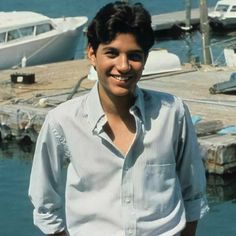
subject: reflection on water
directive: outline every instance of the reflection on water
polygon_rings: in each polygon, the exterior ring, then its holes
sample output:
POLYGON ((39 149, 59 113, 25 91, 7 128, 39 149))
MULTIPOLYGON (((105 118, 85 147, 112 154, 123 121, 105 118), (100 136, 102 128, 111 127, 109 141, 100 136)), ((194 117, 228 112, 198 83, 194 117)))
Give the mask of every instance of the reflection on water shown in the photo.
POLYGON ((34 145, 33 145, 30 143, 27 144, 23 143, 7 142, 9 143, 4 143, 0 144, 0 158, 9 159, 18 158, 16 159, 28 160, 32 160, 33 156, 34 149, 34 145))
POLYGON ((217 175, 209 175, 207 179, 207 195, 210 208, 209 212, 199 223, 198 232, 197 236, 223 236, 221 235, 230 236, 236 236, 236 226, 235 222, 236 208, 236 174, 232 175, 223 176, 217 175))
MULTIPOLYGON (((17 235, 28 236, 40 236, 42 235, 37 228, 34 227, 32 222, 32 206, 27 195, 28 185, 34 149, 34 145, 19 145, 15 143, 8 143, 0 146, 0 217, 0 223, 1 235, 8 236, 15 235, 15 229, 20 228, 22 232, 17 235)), ((222 236, 222 234, 229 236, 236 236, 236 230, 235 220, 236 210, 236 183, 236 175, 227 176, 209 175, 207 178, 207 194, 210 207, 210 211, 208 215, 203 218, 199 223, 198 232, 197 236, 222 236)))
POLYGON ((14 144, 4 144, 0 145, 0 227, 1 231, 0 235, 7 236, 19 235, 20 236, 42 236, 43 234, 37 229, 33 226, 32 213, 32 206, 28 198, 27 192, 32 160, 34 146, 30 146, 14 144))
POLYGON ((232 175, 228 175, 223 177, 219 175, 210 175, 208 176, 207 185, 208 196, 208 200, 210 204, 214 204, 221 203, 227 201, 234 200, 233 202, 235 201, 236 197, 236 174, 232 175))

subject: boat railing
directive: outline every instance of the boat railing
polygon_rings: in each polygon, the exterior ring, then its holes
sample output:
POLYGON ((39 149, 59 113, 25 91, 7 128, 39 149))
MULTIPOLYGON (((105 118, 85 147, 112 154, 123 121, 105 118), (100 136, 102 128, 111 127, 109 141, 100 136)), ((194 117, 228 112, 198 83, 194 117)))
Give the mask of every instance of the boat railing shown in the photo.
POLYGON ((212 59, 213 65, 220 65, 225 64, 224 51, 225 48, 234 48, 232 47, 236 46, 236 37, 231 37, 231 38, 223 40, 212 42, 211 41, 210 48, 212 59))
POLYGON ((236 42, 236 37, 232 37, 232 38, 219 41, 217 41, 213 43, 211 43, 211 46, 216 46, 221 45, 227 47, 234 45, 236 42))

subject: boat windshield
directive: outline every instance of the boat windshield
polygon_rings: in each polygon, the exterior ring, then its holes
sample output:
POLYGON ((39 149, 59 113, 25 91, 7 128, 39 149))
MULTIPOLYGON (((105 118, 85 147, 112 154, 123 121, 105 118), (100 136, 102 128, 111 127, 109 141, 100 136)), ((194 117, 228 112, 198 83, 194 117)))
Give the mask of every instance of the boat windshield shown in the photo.
POLYGON ((23 37, 32 36, 34 33, 34 27, 32 26, 28 27, 26 27, 18 29, 12 30, 8 32, 7 41, 10 41, 18 39, 23 37))
POLYGON ((232 7, 230 11, 232 12, 236 12, 236 5, 232 6, 232 7))
POLYGON ((223 4, 218 4, 216 7, 216 11, 225 12, 229 9, 229 5, 223 4))
POLYGON ((5 32, 1 33, 0 34, 0 44, 5 42, 5 38, 6 34, 5 32))
POLYGON ((53 30, 53 26, 51 24, 47 23, 39 25, 36 26, 36 35, 37 35, 48 32, 52 30, 53 30))

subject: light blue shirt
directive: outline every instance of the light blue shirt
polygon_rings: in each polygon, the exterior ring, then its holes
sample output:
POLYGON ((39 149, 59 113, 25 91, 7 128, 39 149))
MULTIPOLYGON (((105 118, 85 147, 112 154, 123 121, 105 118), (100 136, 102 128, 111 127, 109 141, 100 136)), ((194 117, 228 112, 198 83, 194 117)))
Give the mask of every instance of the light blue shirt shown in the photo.
POLYGON ((177 234, 184 228, 186 221, 198 220, 208 209, 207 203, 205 199, 205 173, 196 137, 187 107, 183 103, 180 99, 169 94, 145 90, 137 87, 135 104, 131 107, 130 112, 135 117, 136 127, 136 132, 134 140, 127 154, 120 152, 104 131, 103 127, 107 121, 99 99, 96 85, 92 90, 87 94, 64 103, 49 112, 38 137, 32 169, 30 182, 29 195, 34 206, 34 223, 46 234, 57 232, 66 228, 71 236, 142 236, 173 235, 177 234), (63 200, 62 167, 65 160, 69 161, 67 172, 65 204, 66 216, 63 220, 63 200))

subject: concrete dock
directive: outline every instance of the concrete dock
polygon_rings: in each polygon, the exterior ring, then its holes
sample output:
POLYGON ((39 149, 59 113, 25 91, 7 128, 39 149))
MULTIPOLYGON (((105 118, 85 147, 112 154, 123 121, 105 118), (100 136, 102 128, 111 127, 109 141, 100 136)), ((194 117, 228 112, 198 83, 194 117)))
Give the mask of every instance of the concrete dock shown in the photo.
MULTIPOLYGON (((170 29, 175 25, 184 26, 186 19, 186 15, 185 11, 176 11, 176 12, 160 14, 158 15, 153 15, 152 18, 152 26, 154 30, 155 31, 166 30, 170 29)), ((196 25, 200 23, 200 16, 199 9, 192 9, 191 14, 191 21, 190 21, 192 25, 196 25)))
MULTIPOLYGON (((166 13, 152 16, 152 26, 154 30, 154 31, 158 32, 159 31, 170 30, 175 26, 185 26, 186 18, 186 11, 176 11, 174 12, 166 13)), ((195 26, 200 24, 200 10, 197 8, 191 10, 191 17, 190 21, 192 26, 195 26)), ((208 11, 209 12, 213 10, 213 8, 209 8, 208 11)))
MULTIPOLYGON (((221 128, 236 125, 236 98, 235 94, 210 94, 209 89, 213 84, 228 80, 231 74, 236 68, 218 68, 207 66, 201 66, 199 69, 191 65, 184 65, 181 71, 160 74, 143 77, 139 83, 141 87, 172 93, 182 98, 189 107, 192 115, 200 117, 200 121, 195 127, 199 136, 198 138, 205 162, 206 168, 209 173, 225 174, 236 171, 236 134, 230 134, 220 135, 216 132, 221 128)), ((86 78, 89 68, 88 60, 84 60, 80 60, 22 68, 15 70, 5 70, 0 72, 0 121, 10 127, 12 134, 16 136, 20 133, 21 137, 31 134, 27 130, 30 126, 36 134, 34 141, 48 111, 62 102, 66 101, 69 97, 78 96, 89 91, 95 82, 86 78), (11 74, 18 73, 34 73, 36 82, 32 84, 14 83, 11 82, 11 74)))

